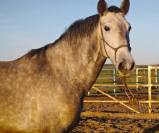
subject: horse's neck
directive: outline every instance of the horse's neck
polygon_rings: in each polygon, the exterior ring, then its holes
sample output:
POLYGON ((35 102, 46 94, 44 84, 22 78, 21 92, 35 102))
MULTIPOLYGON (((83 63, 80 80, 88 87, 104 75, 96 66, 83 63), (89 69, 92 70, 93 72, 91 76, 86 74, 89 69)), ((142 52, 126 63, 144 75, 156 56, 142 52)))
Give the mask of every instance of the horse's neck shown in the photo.
POLYGON ((101 49, 99 42, 97 42, 98 39, 96 35, 92 35, 92 37, 88 39, 89 38, 84 38, 79 40, 78 44, 69 44, 69 42, 65 40, 58 42, 61 43, 54 46, 47 51, 48 58, 52 68, 53 72, 56 77, 59 77, 64 79, 72 85, 76 85, 79 86, 85 90, 83 91, 88 91, 95 81, 106 59, 102 56, 101 49))

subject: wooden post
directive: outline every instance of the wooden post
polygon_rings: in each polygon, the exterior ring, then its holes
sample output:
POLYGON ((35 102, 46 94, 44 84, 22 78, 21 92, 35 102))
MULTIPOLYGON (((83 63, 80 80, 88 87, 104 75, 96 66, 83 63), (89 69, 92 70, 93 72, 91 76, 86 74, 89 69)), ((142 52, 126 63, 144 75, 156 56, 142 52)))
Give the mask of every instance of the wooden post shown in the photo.
POLYGON ((150 114, 152 111, 152 98, 151 91, 152 87, 151 89, 152 86, 151 81, 151 66, 148 66, 148 102, 149 100, 148 106, 148 110, 150 114))

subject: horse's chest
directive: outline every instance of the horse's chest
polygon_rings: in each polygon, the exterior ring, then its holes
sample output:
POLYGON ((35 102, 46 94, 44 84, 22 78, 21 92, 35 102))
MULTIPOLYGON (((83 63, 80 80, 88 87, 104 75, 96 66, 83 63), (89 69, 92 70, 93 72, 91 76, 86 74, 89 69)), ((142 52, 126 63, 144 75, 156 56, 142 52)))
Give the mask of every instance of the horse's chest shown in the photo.
MULTIPOLYGON (((48 125, 51 129, 57 127, 57 129, 62 129, 65 130, 67 129, 71 126, 76 124, 77 123, 79 119, 81 106, 81 102, 80 98, 74 95, 67 95, 67 93, 65 93, 65 95, 58 94, 58 92, 56 92, 56 95, 49 98, 48 96, 43 99, 41 99, 41 104, 42 112, 41 116, 43 116, 43 121, 46 121, 48 125)), ((53 131, 56 130, 56 129, 53 129, 53 131)))
POLYGON ((80 115, 81 106, 81 102, 79 98, 73 99, 74 98, 70 99, 72 98, 69 99, 65 101, 67 102, 62 103, 60 107, 59 105, 57 108, 58 111, 59 109, 58 117, 60 121, 62 127, 66 128, 70 126, 70 125, 74 125, 79 121, 80 115))

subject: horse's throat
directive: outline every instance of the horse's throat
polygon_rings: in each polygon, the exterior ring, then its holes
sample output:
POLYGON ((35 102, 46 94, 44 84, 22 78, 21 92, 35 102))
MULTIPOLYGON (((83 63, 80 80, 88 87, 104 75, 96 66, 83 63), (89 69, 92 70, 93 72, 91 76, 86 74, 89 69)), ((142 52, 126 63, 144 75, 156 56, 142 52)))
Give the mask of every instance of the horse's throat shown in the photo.
MULTIPOLYGON (((87 62, 88 63, 82 66, 79 66, 79 69, 77 66, 77 70, 79 70, 78 72, 79 80, 80 84, 83 84, 83 87, 80 89, 84 89, 85 92, 88 92, 91 88, 95 82, 105 62, 105 59, 99 52, 97 56, 96 54, 96 60, 93 60, 91 61, 88 57, 87 62)), ((93 59, 93 57, 91 58, 93 59)))

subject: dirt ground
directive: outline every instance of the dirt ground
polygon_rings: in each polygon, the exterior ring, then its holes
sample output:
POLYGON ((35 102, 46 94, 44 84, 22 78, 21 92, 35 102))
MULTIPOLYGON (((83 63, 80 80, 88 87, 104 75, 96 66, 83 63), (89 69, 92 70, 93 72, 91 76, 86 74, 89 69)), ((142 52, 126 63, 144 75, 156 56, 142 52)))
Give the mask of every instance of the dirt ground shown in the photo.
MULTIPOLYGON (((98 116, 98 112, 91 114, 90 112, 85 112, 85 114, 83 114, 80 122, 78 125, 71 133, 159 133, 159 116, 157 113, 158 117, 154 118, 156 116, 151 116, 150 118, 138 117, 135 116, 135 115, 131 117, 125 116, 124 118, 124 114, 111 114, 111 115, 107 113, 102 113, 99 115, 98 116), (117 117, 112 117, 115 116, 116 116, 117 115, 117 117)), ((130 114, 129 116, 131 116, 130 114)))
POLYGON ((84 103, 84 106, 83 111, 81 115, 81 119, 79 124, 77 126, 71 133, 159 133, 159 104, 154 104, 153 107, 153 113, 148 115, 147 110, 148 110, 147 105, 141 105, 135 104, 137 105, 130 104, 131 107, 133 107, 143 113, 139 114, 136 114, 132 112, 124 107, 118 104, 112 103, 84 103))

